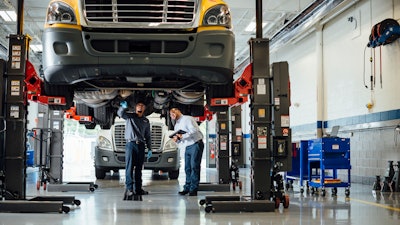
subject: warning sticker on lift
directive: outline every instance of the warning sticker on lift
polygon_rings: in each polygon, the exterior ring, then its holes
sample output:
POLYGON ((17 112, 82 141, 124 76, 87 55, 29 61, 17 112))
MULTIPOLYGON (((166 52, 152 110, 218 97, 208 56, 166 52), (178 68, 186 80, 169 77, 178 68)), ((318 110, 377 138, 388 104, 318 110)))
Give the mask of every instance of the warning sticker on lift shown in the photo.
POLYGON ((289 128, 283 128, 282 131, 282 136, 289 136, 289 128))
POLYGON ((228 147, 227 142, 228 138, 227 135, 220 135, 220 150, 228 150, 228 147))
POLYGON ((10 118, 17 118, 15 119, 19 118, 19 110, 20 112, 19 106, 12 105, 11 107, 10 105, 10 118))
POLYGON ((12 80, 11 83, 11 96, 19 96, 21 95, 20 82, 21 81, 16 80, 12 80))
POLYGON ((265 136, 258 136, 258 149, 267 149, 267 137, 265 136))
POLYGON ((289 127, 290 125, 290 119, 289 115, 281 115, 281 127, 289 127))

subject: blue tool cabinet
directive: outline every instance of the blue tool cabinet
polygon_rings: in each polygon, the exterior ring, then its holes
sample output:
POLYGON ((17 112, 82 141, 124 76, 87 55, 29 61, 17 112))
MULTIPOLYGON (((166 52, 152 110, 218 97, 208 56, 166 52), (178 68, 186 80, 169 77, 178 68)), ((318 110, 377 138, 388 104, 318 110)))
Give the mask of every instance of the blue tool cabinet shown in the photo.
POLYGON ((337 193, 337 188, 342 187, 346 188, 345 193, 348 198, 350 191, 349 192, 350 184, 350 172, 351 168, 350 159, 350 138, 329 137, 321 138, 310 140, 308 142, 308 184, 312 189, 312 195, 317 188, 321 188, 322 194, 325 197, 325 188, 332 188, 332 194, 334 197, 337 193), (347 181, 339 180, 337 174, 338 170, 347 170, 347 181))

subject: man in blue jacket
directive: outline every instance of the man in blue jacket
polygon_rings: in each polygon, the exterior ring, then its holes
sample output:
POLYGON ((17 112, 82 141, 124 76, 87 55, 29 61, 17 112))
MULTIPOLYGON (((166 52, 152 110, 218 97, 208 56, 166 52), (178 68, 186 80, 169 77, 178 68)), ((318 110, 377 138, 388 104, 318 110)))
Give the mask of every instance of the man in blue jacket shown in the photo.
POLYGON ((123 118, 126 122, 125 128, 126 150, 125 155, 126 171, 125 175, 126 179, 125 183, 126 187, 123 200, 142 200, 141 195, 149 193, 142 189, 142 170, 144 162, 145 152, 145 145, 147 145, 148 151, 148 158, 151 157, 151 139, 150 122, 144 115, 146 106, 144 101, 137 101, 135 108, 135 113, 129 113, 126 109, 128 108, 127 103, 124 101, 121 103, 117 113, 119 117, 123 118), (134 172, 134 181, 133 178, 133 170, 134 172))

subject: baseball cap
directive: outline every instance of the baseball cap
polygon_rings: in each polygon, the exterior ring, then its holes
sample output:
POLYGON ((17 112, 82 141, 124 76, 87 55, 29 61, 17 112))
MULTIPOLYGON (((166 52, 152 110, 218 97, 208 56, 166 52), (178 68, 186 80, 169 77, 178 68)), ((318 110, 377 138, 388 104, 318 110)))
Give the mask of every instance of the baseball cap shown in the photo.
POLYGON ((136 105, 141 104, 145 105, 146 107, 146 104, 144 100, 142 99, 140 99, 136 101, 136 105))

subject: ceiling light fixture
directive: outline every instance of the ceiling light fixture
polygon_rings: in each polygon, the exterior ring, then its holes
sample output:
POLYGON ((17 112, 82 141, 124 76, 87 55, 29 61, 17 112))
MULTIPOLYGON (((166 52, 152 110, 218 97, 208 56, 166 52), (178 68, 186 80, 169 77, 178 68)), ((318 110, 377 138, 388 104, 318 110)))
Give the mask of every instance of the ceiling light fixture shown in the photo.
POLYGON ((9 10, 2 10, 1 12, 0 10, 0 15, 4 21, 9 22, 16 22, 17 20, 17 13, 16 15, 15 11, 9 10))
POLYGON ((37 52, 42 52, 43 50, 43 46, 40 44, 32 44, 28 47, 30 47, 32 51, 37 52))
MULTIPOLYGON (((256 28, 256 23, 255 21, 251 21, 245 29, 245 32, 254 32, 256 28)), ((267 24, 268 22, 263 22, 262 25, 263 29, 267 24)))

